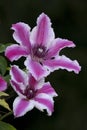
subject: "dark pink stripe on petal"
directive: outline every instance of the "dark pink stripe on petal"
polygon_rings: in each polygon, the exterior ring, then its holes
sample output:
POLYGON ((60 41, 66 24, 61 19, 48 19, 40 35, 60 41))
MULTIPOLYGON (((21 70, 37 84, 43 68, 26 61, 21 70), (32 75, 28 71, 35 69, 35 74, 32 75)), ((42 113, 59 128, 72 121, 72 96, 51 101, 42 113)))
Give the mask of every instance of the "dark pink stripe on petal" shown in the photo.
POLYGON ((15 30, 14 31, 13 36, 16 41, 22 45, 28 48, 29 52, 30 52, 31 47, 30 38, 29 39, 30 35, 30 27, 26 24, 22 22, 18 22, 20 23, 13 24, 11 29, 15 30))
POLYGON ((45 106, 46 106, 46 108, 49 116, 50 115, 51 115, 54 110, 54 107, 53 102, 50 101, 50 100, 43 98, 35 98, 35 102, 36 101, 45 106))
POLYGON ((23 115, 27 113, 25 112, 27 112, 32 109, 33 109, 33 105, 30 103, 31 102, 25 99, 21 99, 20 97, 17 97, 14 102, 13 104, 13 108, 14 116, 17 117, 23 116, 23 115))
POLYGON ((79 64, 76 60, 73 61, 68 58, 64 56, 59 56, 58 59, 50 60, 44 61, 44 65, 46 65, 50 71, 53 71, 59 69, 65 69, 69 71, 73 71, 78 74, 81 69, 80 65, 79 64))
POLYGON ((14 79, 18 82, 25 83, 26 77, 25 71, 24 73, 21 69, 20 70, 18 66, 15 65, 11 67, 11 69, 10 73, 12 77, 12 79, 14 79))
POLYGON ((24 94, 23 93, 23 92, 21 88, 21 85, 12 80, 10 81, 12 86, 16 93, 24 94))
POLYGON ((47 48, 47 44, 49 44, 54 38, 54 33, 52 28, 51 27, 51 23, 49 17, 43 13, 38 17, 37 22, 37 26, 32 30, 31 34, 32 40, 35 42, 33 43, 39 44, 46 45, 47 48))
POLYGON ((48 31, 48 26, 47 28, 48 22, 47 24, 47 19, 46 15, 43 14, 42 18, 40 15, 38 25, 37 35, 37 39, 36 41, 39 45, 40 44, 44 43, 47 36, 46 35, 48 31))
POLYGON ((45 93, 49 95, 56 96, 57 96, 57 94, 54 89, 50 84, 49 82, 48 82, 44 84, 42 88, 38 90, 38 93, 45 93))
POLYGON ((37 83, 37 82, 34 77, 30 74, 29 76, 29 80, 28 83, 29 81, 29 86, 33 87, 32 86, 34 87, 37 83))
POLYGON ((10 46, 9 46, 6 48, 5 55, 10 61, 18 60, 19 58, 23 56, 27 56, 29 54, 27 50, 25 48, 18 45, 12 45, 10 46))
POLYGON ((60 50, 66 47, 75 47, 75 44, 73 42, 66 39, 64 39, 58 38, 54 40, 52 44, 52 46, 50 46, 48 53, 46 57, 49 58, 53 57, 58 54, 60 50))
POLYGON ((0 91, 4 91, 7 87, 7 83, 0 75, 0 91))
POLYGON ((25 65, 30 72, 36 80, 38 80, 42 78, 43 77, 47 76, 48 74, 48 73, 40 63, 33 60, 32 60, 29 56, 25 62, 25 65))

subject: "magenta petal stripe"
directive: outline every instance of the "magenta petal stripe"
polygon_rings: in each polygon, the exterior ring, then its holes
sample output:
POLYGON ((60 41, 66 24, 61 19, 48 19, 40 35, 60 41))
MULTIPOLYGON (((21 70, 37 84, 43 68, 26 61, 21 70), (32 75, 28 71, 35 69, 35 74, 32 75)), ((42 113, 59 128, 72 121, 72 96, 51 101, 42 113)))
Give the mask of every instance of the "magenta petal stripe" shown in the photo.
POLYGON ((14 100, 13 106, 13 110, 15 117, 19 117, 24 115, 25 114, 29 111, 33 109, 34 106, 32 101, 29 101, 25 99, 20 99, 22 98, 18 97, 14 100))
POLYGON ((55 36, 54 35, 53 29, 51 27, 51 23, 49 17, 45 14, 43 13, 38 17, 37 22, 37 26, 34 28, 33 29, 31 33, 31 38, 34 42, 35 43, 41 45, 39 44, 43 45, 46 45, 47 47, 47 43, 48 44, 53 40, 55 36))
POLYGON ((51 96, 50 96, 46 94, 37 94, 39 95, 35 97, 36 105, 37 103, 36 107, 42 111, 42 110, 46 109, 49 116, 51 115, 54 110, 54 102, 51 96))
MULTIPOLYGON (((35 100, 39 103, 38 106, 41 105, 43 106, 43 110, 44 109, 46 109, 48 113, 48 114, 50 117, 53 111, 54 111, 53 106, 53 105, 50 101, 46 99, 36 98, 35 100), (44 107, 45 106, 45 108, 44 107)), ((38 108, 39 110, 39 107, 38 108)))
POLYGON ((21 68, 20 70, 18 66, 14 65, 11 67, 10 74, 13 80, 17 81, 15 82, 20 82, 24 84, 25 84, 27 79, 27 75, 25 74, 26 73, 21 70, 21 68))
POLYGON ((10 82, 13 88, 16 92, 17 93, 19 94, 17 95, 23 94, 23 91, 21 85, 19 84, 13 80, 10 81, 10 82))
MULTIPOLYGON (((26 24, 22 22, 18 22, 20 23, 13 24, 11 29, 13 29, 14 30, 13 37, 15 40, 15 41, 28 48, 29 49, 31 48, 30 40, 29 36, 30 38, 30 27, 26 24)), ((29 50, 29 51, 30 51, 31 50, 29 50)))
POLYGON ((54 89, 48 81, 46 84, 45 82, 42 88, 38 90, 38 95, 40 93, 44 93, 48 94, 53 97, 54 97, 58 96, 54 89))
POLYGON ((81 69, 81 67, 77 61, 75 60, 73 61, 66 57, 67 56, 61 55, 63 56, 58 56, 58 60, 57 58, 53 60, 48 60, 44 61, 44 65, 46 65, 50 72, 51 70, 51 72, 58 69, 65 69, 69 71, 74 71, 77 75, 81 69))
POLYGON ((34 86, 36 86, 37 82, 35 78, 30 74, 29 76, 28 83, 32 88, 32 84, 34 86))
POLYGON ((46 58, 50 58, 55 56, 59 54, 60 50, 66 47, 75 47, 75 44, 73 42, 66 39, 65 39, 58 38, 54 40, 51 47, 50 47, 48 52, 46 58))
MULTIPOLYGON (((37 37, 36 42, 39 44, 47 43, 46 40, 46 38, 48 34, 48 28, 49 30, 48 26, 49 28, 48 21, 48 17, 44 14, 40 15, 40 17, 38 19, 38 23, 37 21, 38 25, 37 23, 38 27, 37 25, 38 28, 37 33, 37 37)), ((50 22, 49 21, 49 23, 50 23, 50 22)))
POLYGON ((29 54, 26 48, 22 46, 16 45, 12 45, 10 46, 9 46, 6 48, 5 55, 10 61, 18 60, 20 57, 25 56, 25 57, 29 54))
POLYGON ((36 80, 30 73, 28 81, 29 86, 31 86, 31 88, 39 91, 39 89, 43 87, 44 81, 46 79, 42 78, 40 80, 36 80))
POLYGON ((48 75, 49 71, 48 73, 41 64, 33 60, 29 57, 28 57, 24 64, 25 64, 25 65, 30 72, 37 81, 38 78, 38 80, 48 75))

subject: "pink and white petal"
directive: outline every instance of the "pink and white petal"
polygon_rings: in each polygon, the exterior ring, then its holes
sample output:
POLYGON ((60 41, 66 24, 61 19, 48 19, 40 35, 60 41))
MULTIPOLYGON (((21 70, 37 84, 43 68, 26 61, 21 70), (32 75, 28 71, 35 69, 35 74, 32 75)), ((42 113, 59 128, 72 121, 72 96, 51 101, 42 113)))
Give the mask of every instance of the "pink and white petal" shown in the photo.
POLYGON ((55 36, 54 37, 54 32, 51 26, 51 23, 50 18, 45 14, 43 13, 38 17, 37 22, 37 26, 33 28, 32 32, 31 33, 31 40, 32 40, 34 44, 39 44, 40 46, 40 44, 45 46, 45 44, 47 48, 47 44, 48 44, 53 40, 55 36))
POLYGON ((0 91, 3 91, 7 89, 7 83, 0 75, 0 91))
POLYGON ((58 96, 54 89, 51 85, 50 82, 47 82, 46 84, 45 82, 42 88, 38 90, 37 94, 42 93, 44 93, 50 95, 51 97, 55 97, 58 96))
POLYGON ((18 97, 14 100, 13 104, 13 108, 14 116, 16 117, 20 117, 25 115, 26 113, 34 108, 34 104, 32 100, 29 100, 23 99, 19 97, 18 97))
POLYGON ((33 74, 29 74, 29 81, 28 82, 30 86, 36 88, 34 89, 38 89, 42 87, 44 83, 44 78, 40 79, 41 80, 37 80, 31 75, 33 74))
POLYGON ((77 61, 75 60, 73 61, 66 57, 67 56, 61 55, 63 56, 58 56, 58 58, 52 60, 48 60, 44 61, 44 65, 50 70, 48 71, 52 71, 51 72, 58 69, 65 69, 69 71, 73 71, 78 74, 81 69, 81 67, 77 61))
POLYGON ((65 39, 58 38, 53 41, 51 46, 50 47, 46 57, 48 59, 57 55, 60 51, 62 49, 66 47, 75 47, 75 45, 72 41, 65 39))
POLYGON ((9 46, 6 48, 5 55, 10 61, 14 61, 15 59, 15 61, 22 57, 22 56, 26 56, 25 57, 29 54, 27 50, 25 50, 27 49, 22 46, 18 45, 12 45, 10 46, 9 46))
POLYGON ((10 80, 11 85, 14 90, 20 97, 25 98, 26 98, 23 94, 23 93, 25 89, 25 85, 24 87, 23 83, 19 83, 14 81, 15 80, 10 80))
POLYGON ((22 83, 25 85, 27 85, 28 81, 28 79, 27 74, 18 67, 19 66, 14 65, 12 66, 11 67, 10 71, 11 79, 17 82, 22 83))
POLYGON ((28 83, 31 87, 36 85, 38 81, 33 77, 31 73, 29 73, 28 79, 28 83))
POLYGON ((35 89, 38 90, 42 88, 44 84, 45 80, 45 78, 40 78, 42 79, 38 80, 37 84, 35 85, 35 89))
POLYGON ((49 72, 45 70, 45 69, 40 63, 35 61, 32 59, 30 58, 32 57, 28 57, 25 61, 24 63, 26 67, 32 75, 36 80, 40 80, 41 78, 46 77, 49 73, 49 72))
POLYGON ((12 25, 11 29, 13 29, 14 30, 13 37, 17 43, 19 43, 27 48, 28 48, 29 53, 31 48, 30 37, 30 27, 28 26, 29 25, 22 22, 18 22, 18 23, 12 25))
POLYGON ((34 101, 35 99, 35 104, 34 104, 36 108, 42 111, 45 109, 46 109, 49 116, 51 116, 53 111, 54 111, 54 102, 52 97, 44 93, 40 93, 42 94, 38 94, 35 98, 34 101))

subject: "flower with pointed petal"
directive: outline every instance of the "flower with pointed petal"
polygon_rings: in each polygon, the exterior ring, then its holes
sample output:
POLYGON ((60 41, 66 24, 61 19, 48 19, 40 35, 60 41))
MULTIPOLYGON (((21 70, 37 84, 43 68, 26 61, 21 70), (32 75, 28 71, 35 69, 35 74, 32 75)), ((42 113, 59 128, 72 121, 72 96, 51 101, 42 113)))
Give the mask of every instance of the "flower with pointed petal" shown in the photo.
POLYGON ((0 75, 0 91, 3 91, 7 89, 7 83, 0 75))
POLYGON ((13 103, 13 108, 14 116, 17 117, 23 116, 27 112, 31 110, 35 107, 40 110, 43 111, 45 109, 46 109, 49 116, 51 115, 54 110, 54 104, 53 97, 56 97, 57 95, 57 94, 53 88, 52 88, 50 83, 48 82, 45 83, 43 78, 37 81, 36 80, 29 72, 27 73, 26 73, 17 66, 15 65, 14 64, 11 68, 10 72, 11 80, 12 81, 10 81, 13 88, 16 92, 18 94, 18 98, 17 96, 13 103))
POLYGON ((56 38, 52 27, 51 28, 51 23, 50 18, 45 14, 43 13, 38 17, 37 22, 37 26, 34 27, 30 33, 30 27, 26 24, 22 22, 17 23, 12 25, 12 29, 14 30, 13 37, 16 42, 20 44, 18 45, 19 44, 8 46, 5 52, 6 57, 8 57, 8 59, 12 61, 17 60, 21 57, 23 56, 27 57, 24 64, 34 77, 34 78, 39 80, 40 78, 45 77, 55 70, 60 69, 65 69, 69 71, 73 71, 78 74, 81 69, 80 65, 79 64, 76 60, 73 61, 68 58, 65 56, 60 56, 59 53, 63 48, 68 47, 75 47, 75 44, 71 41, 66 39, 56 38))

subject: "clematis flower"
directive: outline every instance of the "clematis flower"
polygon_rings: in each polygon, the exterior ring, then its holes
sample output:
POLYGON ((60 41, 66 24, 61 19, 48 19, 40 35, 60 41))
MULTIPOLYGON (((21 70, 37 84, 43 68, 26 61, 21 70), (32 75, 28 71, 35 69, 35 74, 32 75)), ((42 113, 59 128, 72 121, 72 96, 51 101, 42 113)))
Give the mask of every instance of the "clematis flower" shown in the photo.
POLYGON ((37 19, 37 24, 30 32, 30 27, 26 24, 22 22, 17 23, 12 25, 12 29, 14 30, 13 36, 14 40, 19 44, 10 45, 12 46, 7 47, 5 54, 8 59, 12 61, 17 60, 21 57, 23 56, 26 57, 25 63, 24 63, 27 68, 34 77, 35 79, 39 79, 43 77, 45 77, 55 70, 61 69, 65 69, 69 71, 73 71, 78 74, 81 69, 81 68, 77 60, 72 61, 72 60, 65 56, 64 55, 60 56, 59 54, 62 49, 66 47, 75 47, 75 45, 72 41, 65 39, 59 38, 55 38, 55 36, 53 28, 51 27, 51 23, 50 19, 46 14, 42 13, 37 19))
POLYGON ((18 95, 18 98, 17 96, 13 103, 13 108, 14 116, 17 117, 23 116, 27 112, 31 110, 35 107, 40 110, 43 111, 45 109, 46 109, 49 116, 51 115, 54 110, 54 104, 53 97, 56 97, 57 95, 57 94, 53 88, 51 86, 49 82, 44 83, 44 78, 43 78, 38 81, 36 81, 34 77, 29 73, 26 73, 19 68, 18 66, 14 65, 11 68, 10 72, 11 78, 11 84, 14 90, 15 90, 18 95))
POLYGON ((7 89, 7 83, 0 75, 0 91, 3 91, 7 89))

